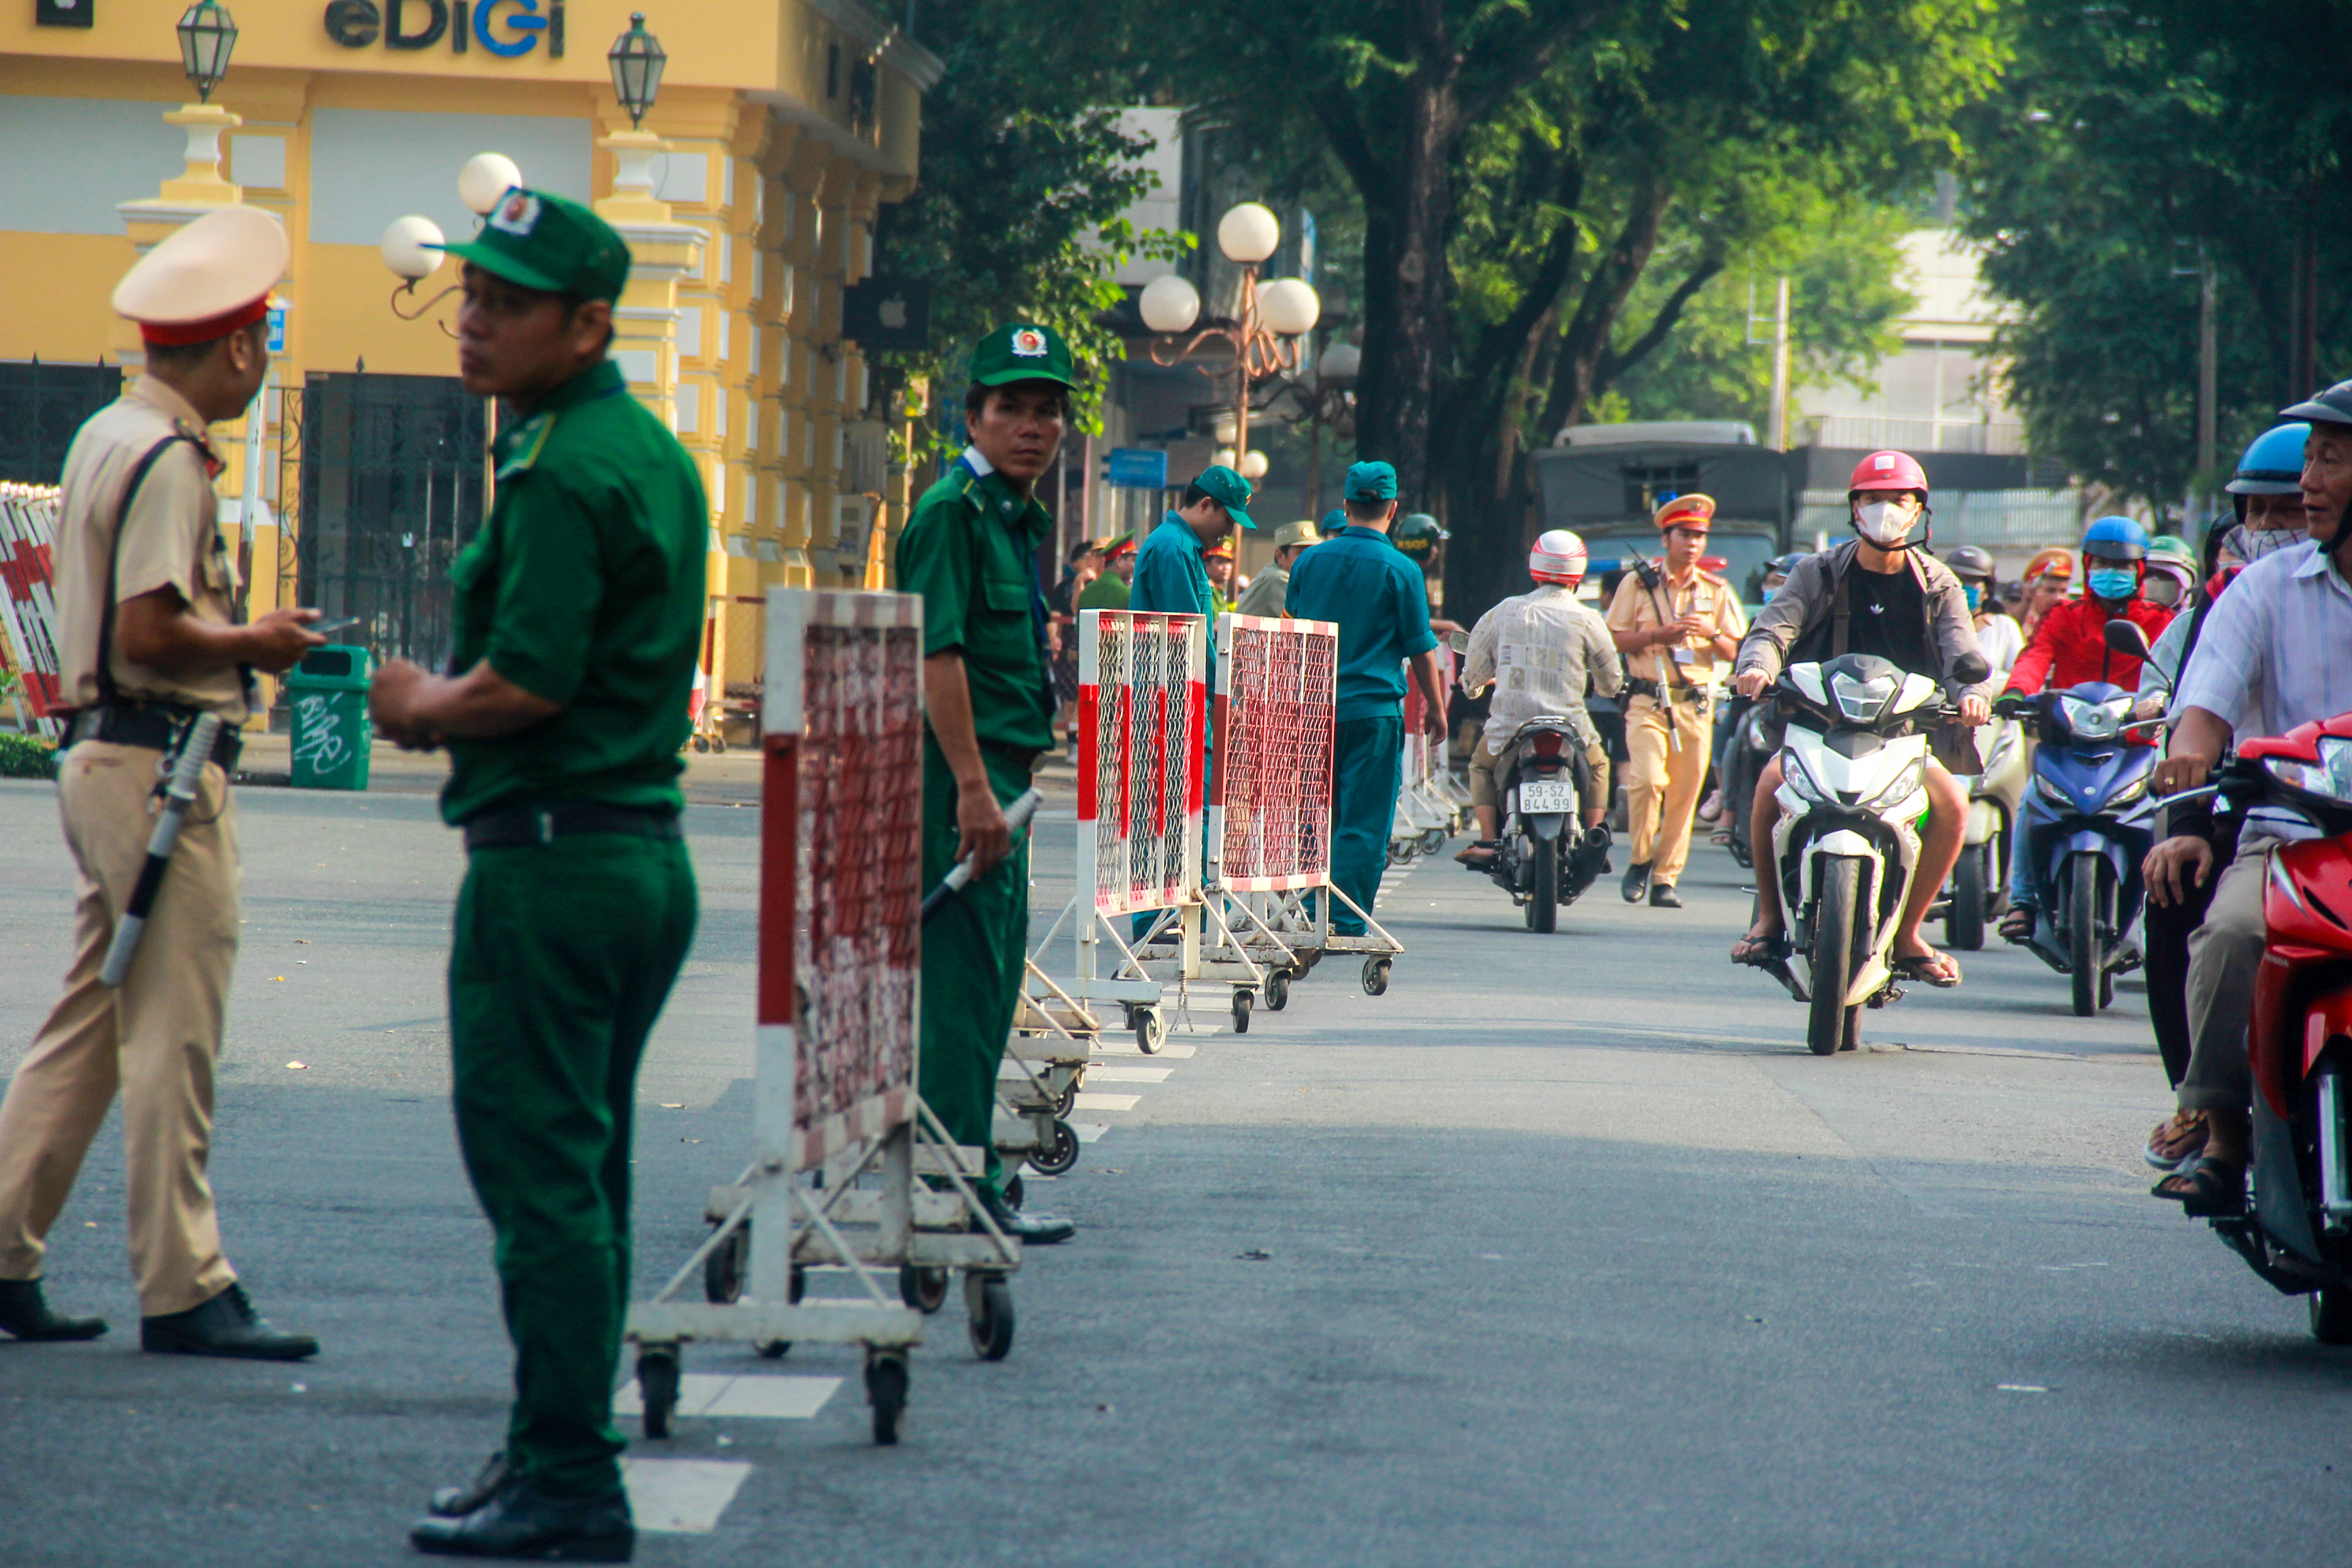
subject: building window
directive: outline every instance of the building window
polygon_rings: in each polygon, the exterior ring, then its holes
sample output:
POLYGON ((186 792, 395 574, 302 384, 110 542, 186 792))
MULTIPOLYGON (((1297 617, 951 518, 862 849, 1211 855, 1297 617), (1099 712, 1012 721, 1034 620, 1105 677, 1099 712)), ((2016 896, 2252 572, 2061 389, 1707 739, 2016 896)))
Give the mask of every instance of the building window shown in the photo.
POLYGON ((27 363, 0 363, 0 481, 43 485, 59 483, 67 452, 81 424, 120 396, 124 386, 121 369, 102 364, 44 363, 37 360, 27 363))

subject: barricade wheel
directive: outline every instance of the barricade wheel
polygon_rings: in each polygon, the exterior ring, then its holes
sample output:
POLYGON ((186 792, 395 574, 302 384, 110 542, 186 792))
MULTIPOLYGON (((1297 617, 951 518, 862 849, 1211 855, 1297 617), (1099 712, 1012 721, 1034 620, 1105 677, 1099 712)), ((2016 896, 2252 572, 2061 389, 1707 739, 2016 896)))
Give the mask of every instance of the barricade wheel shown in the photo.
POLYGON ((643 1431, 647 1438, 657 1439, 669 1437, 680 1387, 678 1353, 675 1345, 645 1345, 639 1352, 636 1373, 642 1406, 643 1431))
POLYGON ((1015 1321, 1013 1306, 1008 1282, 1002 1275, 976 1273, 967 1274, 967 1300, 970 1332, 975 1353, 984 1361, 1001 1361, 1008 1355, 1013 1341, 1015 1321))
POLYGON ((1420 837, 1420 851, 1425 855, 1436 853, 1444 847, 1447 838, 1447 833, 1442 828, 1432 828, 1424 831, 1420 837))
POLYGON ((1240 1034, 1248 1032, 1254 1003, 1253 994, 1245 989, 1236 989, 1233 994, 1231 1013, 1234 1033, 1240 1034))
POLYGON ((708 753, 711 748, 708 737, 700 735, 696 735, 692 742, 693 750, 698 753, 708 753))
POLYGON ((902 1265, 899 1272, 898 1288, 903 1303, 928 1314, 936 1313, 944 1304, 950 1287, 950 1271, 944 1268, 923 1268, 910 1263, 902 1265))
POLYGON ((1135 1033, 1139 1049, 1146 1055, 1157 1053, 1166 1036, 1166 1020, 1160 1009, 1155 1006, 1135 1008, 1133 1015, 1135 1033))
POLYGON ((898 1442, 899 1424, 907 1403, 909 1377, 905 1355, 893 1352, 870 1352, 866 1368, 866 1384, 872 1412, 874 1440, 878 1446, 893 1446, 898 1442))
POLYGON ((712 1304, 730 1305, 740 1298, 748 1261, 750 1223, 747 1219, 713 1249, 705 1260, 704 1279, 707 1300, 712 1304))
POLYGON ((1056 1113, 1066 1117, 1074 1109, 1082 1080, 1078 1076, 1074 1075, 1070 1081, 1056 1092, 1054 1103, 1056 1113))
POLYGON ((1362 985, 1367 994, 1373 996, 1383 995, 1387 988, 1391 964, 1388 958, 1375 957, 1366 960, 1362 973, 1362 985))
POLYGON ((728 744, 722 732, 715 734, 712 738, 711 746, 714 752, 723 754, 728 749, 728 744))
POLYGON ((1401 867, 1409 863, 1416 852, 1416 847, 1412 840, 1402 841, 1391 839, 1387 847, 1387 858, 1391 867, 1401 867))
POLYGON ((1028 1156, 1027 1163, 1043 1175, 1056 1176, 1065 1173, 1075 1166, 1079 1156, 1080 1145, 1075 1131, 1067 1122, 1056 1117, 1052 1123, 1050 1146, 1028 1156))
POLYGON ((1269 975, 1265 984, 1265 1000, 1268 1010, 1279 1012, 1286 1008, 1288 997, 1289 977, 1286 973, 1275 972, 1269 975))

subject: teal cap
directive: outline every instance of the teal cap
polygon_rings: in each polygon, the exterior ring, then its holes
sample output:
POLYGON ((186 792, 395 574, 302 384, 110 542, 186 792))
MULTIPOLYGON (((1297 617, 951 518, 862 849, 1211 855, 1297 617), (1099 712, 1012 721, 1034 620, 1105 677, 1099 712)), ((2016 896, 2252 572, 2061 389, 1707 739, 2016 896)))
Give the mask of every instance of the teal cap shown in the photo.
POLYGON ((1038 324, 1016 321, 999 327, 980 340, 971 358, 971 382, 981 386, 996 386, 1031 380, 1049 381, 1074 389, 1077 384, 1069 346, 1052 328, 1038 324))
POLYGON ((516 186, 501 197, 473 240, 439 247, 446 252, 525 289, 616 302, 628 280, 633 258, 626 244, 611 226, 583 205, 552 195, 516 186))
POLYGON ((1385 461, 1367 461, 1354 464, 1347 471, 1344 494, 1348 500, 1384 500, 1396 499, 1398 492, 1397 476, 1392 466, 1385 461))
POLYGON ((1254 530, 1255 525, 1245 508, 1254 492, 1249 481, 1230 467, 1215 465, 1202 471, 1193 483, 1201 489, 1221 503, 1243 528, 1254 530))
POLYGON ((1321 522, 1321 531, 1325 537, 1335 535, 1349 524, 1344 508, 1335 507, 1325 515, 1321 522))

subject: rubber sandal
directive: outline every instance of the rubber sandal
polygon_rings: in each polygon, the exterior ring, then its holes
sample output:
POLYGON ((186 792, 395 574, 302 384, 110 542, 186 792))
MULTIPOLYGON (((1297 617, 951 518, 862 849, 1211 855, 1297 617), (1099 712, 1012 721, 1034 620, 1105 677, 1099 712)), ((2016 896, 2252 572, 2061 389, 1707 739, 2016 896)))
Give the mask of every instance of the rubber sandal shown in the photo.
POLYGON ((1962 977, 1959 964, 1949 954, 1939 952, 1893 960, 1890 966, 1893 973, 1902 978, 1918 981, 1939 989, 1954 988, 1960 984, 1962 977))
POLYGON ((2205 1114, 2200 1111, 2179 1111, 2153 1129, 2143 1147, 2143 1158, 2151 1168, 2169 1173, 2201 1153, 2209 1135, 2205 1114), (2168 1135, 2182 1142, 2177 1152, 2167 1156, 2158 1146, 2168 1135))
POLYGON ((2022 944, 2031 942, 2036 927, 2036 911, 2033 907, 2013 903, 1997 929, 2000 936, 2005 941, 2014 944, 2022 944))
POLYGON ((2153 1186, 2150 1195, 2179 1204, 2189 1217, 2227 1217, 2244 1214, 2246 1197, 2246 1166, 2203 1153, 2153 1186), (2176 1184, 2186 1184, 2177 1190, 2167 1190, 2176 1184))
POLYGON ((1743 947, 1749 949, 1744 953, 1734 950, 1731 955, 1732 963, 1759 968, 1767 968, 1775 963, 1784 963, 1795 954, 1785 931, 1762 938, 1745 935, 1735 943, 1735 950, 1743 947))

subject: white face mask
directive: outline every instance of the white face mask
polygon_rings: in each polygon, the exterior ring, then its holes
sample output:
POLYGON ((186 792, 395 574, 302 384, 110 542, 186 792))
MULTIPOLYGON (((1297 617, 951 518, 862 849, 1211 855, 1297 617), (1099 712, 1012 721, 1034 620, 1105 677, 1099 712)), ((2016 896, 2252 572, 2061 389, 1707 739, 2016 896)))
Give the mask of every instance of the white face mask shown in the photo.
POLYGON ((1874 544, 1885 549, 1900 548, 1919 514, 1914 502, 1906 498, 1895 500, 1863 502, 1854 508, 1855 525, 1862 536, 1874 544))

